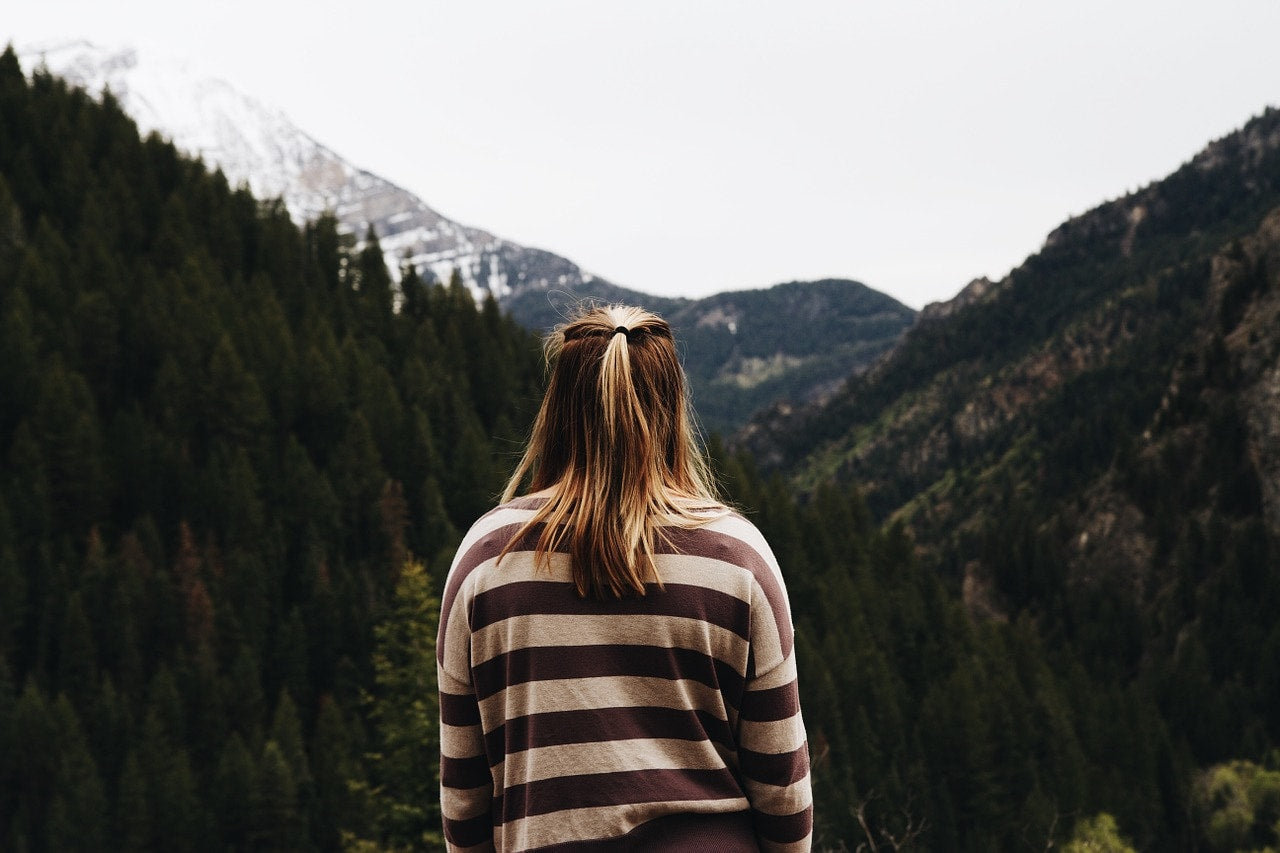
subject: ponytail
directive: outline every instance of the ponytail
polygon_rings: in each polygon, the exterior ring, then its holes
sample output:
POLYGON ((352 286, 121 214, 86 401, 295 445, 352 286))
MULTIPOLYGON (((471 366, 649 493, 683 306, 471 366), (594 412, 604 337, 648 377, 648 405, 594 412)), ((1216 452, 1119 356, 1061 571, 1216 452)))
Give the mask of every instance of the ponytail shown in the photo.
POLYGON ((530 442, 502 497, 511 500, 529 476, 531 492, 555 487, 555 491, 503 549, 499 561, 532 531, 541 528, 534 549, 537 564, 548 568, 551 553, 567 549, 576 590, 584 597, 644 595, 649 582, 662 586, 653 558, 665 525, 696 526, 727 511, 714 494, 709 469, 695 437, 683 372, 668 323, 640 308, 614 306, 589 310, 548 335, 544 348, 550 372, 549 385, 533 427, 530 442))

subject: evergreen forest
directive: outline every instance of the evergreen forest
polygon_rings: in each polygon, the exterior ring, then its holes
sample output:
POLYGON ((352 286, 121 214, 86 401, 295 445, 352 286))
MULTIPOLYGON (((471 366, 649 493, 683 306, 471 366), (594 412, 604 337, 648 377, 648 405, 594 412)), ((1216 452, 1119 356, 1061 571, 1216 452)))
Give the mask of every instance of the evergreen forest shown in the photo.
MULTIPOLYGON (((11 48, 0 56, 0 849, 13 852, 440 850, 434 661, 439 588, 462 530, 489 507, 519 455, 543 382, 539 341, 489 299, 480 306, 460 282, 427 281, 409 267, 394 286, 373 233, 361 248, 328 217, 297 227, 279 202, 256 199, 154 135, 145 139, 109 95, 100 102, 40 71, 26 78, 11 48)), ((1185 580, 1153 611, 1105 587, 1068 586, 1052 502, 1013 502, 1024 481, 1003 483, 984 520, 947 539, 885 497, 888 487, 853 476, 808 477, 812 461, 764 467, 751 454, 709 442, 729 497, 762 527, 785 570, 795 615, 802 695, 813 758, 818 850, 1262 850, 1280 844, 1280 638, 1270 619, 1280 605, 1276 534, 1262 521, 1263 487, 1248 461, 1240 410, 1212 405, 1239 379, 1228 355, 1187 360, 1166 432, 1214 417, 1215 453, 1195 471, 1203 490, 1175 488, 1182 456, 1150 454, 1124 441, 1088 452, 1170 526, 1159 553, 1185 580), (998 609, 975 613, 958 562, 988 554, 998 609)), ((1050 431, 1081 409, 1062 392, 1042 425, 1058 465, 1079 456, 1077 432, 1050 431)), ((1249 264, 1228 319, 1239 324, 1280 271, 1249 264)), ((1177 304, 1198 298, 1195 258, 1159 292, 1177 304)), ((1066 469, 1045 493, 1084 506, 1066 469)), ((845 408, 816 419, 811 444, 829 440, 845 408)), ((1113 430, 1128 435, 1142 418, 1116 403, 1113 430)), ((1167 344, 1189 331, 1161 326, 1167 344)))

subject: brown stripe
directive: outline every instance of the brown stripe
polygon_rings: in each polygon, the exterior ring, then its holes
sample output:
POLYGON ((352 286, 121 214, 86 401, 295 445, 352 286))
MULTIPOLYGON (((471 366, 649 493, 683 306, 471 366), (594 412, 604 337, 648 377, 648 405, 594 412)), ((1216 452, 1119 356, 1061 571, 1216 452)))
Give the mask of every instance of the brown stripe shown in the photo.
POLYGON ((760 853, 749 811, 724 813, 682 812, 668 815, 641 823, 627 834, 617 837, 558 843, 530 849, 529 853, 618 853, 622 851, 651 850, 665 851, 678 850, 708 851, 712 853, 760 853))
POLYGON ((707 656, 702 652, 679 648, 631 645, 535 647, 517 649, 501 654, 473 667, 473 682, 478 700, 483 700, 514 684, 555 679, 617 676, 621 675, 694 680, 719 690, 731 703, 740 700, 744 686, 743 677, 728 664, 707 656))
MULTIPOLYGON (((790 654, 793 640, 786 598, 772 568, 756 550, 738 538, 702 527, 689 529, 667 527, 654 548, 658 554, 680 554, 714 559, 744 568, 751 573, 766 595, 778 627, 784 657, 790 654)), ((517 523, 497 528, 477 540, 459 560, 451 572, 442 600, 442 613, 449 614, 461 584, 476 567, 499 554, 524 523, 517 523)), ((543 526, 539 524, 530 529, 513 550, 519 551, 533 550, 543 526)), ((568 543, 562 543, 561 551, 567 551, 568 543)))
POLYGON ((626 805, 655 802, 677 802, 724 799, 745 796, 728 768, 708 770, 657 769, 557 777, 509 787, 503 794, 503 821, 507 822, 530 816, 572 809, 626 805))
POLYGON ((787 684, 771 689, 744 692, 739 711, 740 719, 746 721, 765 722, 789 719, 799 713, 800 709, 797 682, 793 680, 787 684))
POLYGON ((757 832, 761 837, 773 842, 783 844, 799 841, 807 837, 812 832, 812 806, 792 815, 776 816, 755 812, 754 821, 757 832))
POLYGON ((784 787, 804 779, 809 772, 809 757, 807 746, 803 746, 791 752, 775 754, 758 752, 740 748, 738 752, 740 771, 751 780, 778 787, 784 787))
POLYGON ((441 722, 448 725, 459 727, 466 727, 480 724, 481 720, 475 697, 470 695, 457 695, 444 692, 439 693, 441 722))
POLYGON ((705 711, 651 707, 635 707, 549 712, 513 718, 485 735, 487 754, 499 757, 528 749, 565 744, 649 738, 696 741, 709 740, 732 748, 734 743, 732 731, 728 723, 705 711))
POLYGON ((498 527, 483 536, 471 545, 466 552, 459 556, 449 573, 442 599, 437 646, 437 661, 442 665, 444 660, 445 634, 454 603, 461 587, 472 571, 487 561, 496 557, 520 528, 522 522, 498 527))
POLYGON ((466 758, 452 758, 441 754, 440 766, 441 783, 446 787, 461 790, 469 790, 492 784, 493 780, 487 758, 483 755, 466 758))
POLYGON ((464 848, 474 846, 486 841, 492 841, 494 826, 492 813, 484 813, 465 820, 452 820, 446 817, 442 820, 445 837, 451 844, 464 848))
POLYGON ((749 640, 750 604, 737 597, 701 586, 669 583, 663 589, 648 583, 646 596, 604 600, 579 597, 571 583, 524 581, 506 584, 478 594, 473 601, 470 626, 473 633, 506 618, 534 615, 593 615, 616 616, 644 615, 698 619, 731 631, 749 640))
POLYGON ((664 528, 670 543, 659 542, 659 553, 680 553, 720 560, 749 570, 762 589, 771 608, 778 631, 784 658, 790 655, 793 642, 793 633, 785 594, 774 571, 761 554, 745 542, 733 536, 704 528, 664 528))

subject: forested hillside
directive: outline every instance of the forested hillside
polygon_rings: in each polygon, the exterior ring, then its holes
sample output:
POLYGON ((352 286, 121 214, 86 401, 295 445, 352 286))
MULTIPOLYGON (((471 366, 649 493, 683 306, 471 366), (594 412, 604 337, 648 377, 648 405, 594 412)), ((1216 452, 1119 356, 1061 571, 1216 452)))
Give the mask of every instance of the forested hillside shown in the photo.
MULTIPOLYGON (((261 203, 156 138, 141 140, 129 118, 42 74, 27 84, 11 51, 0 58, 0 849, 11 851, 125 850, 338 850, 341 832, 379 842, 414 839, 435 795, 430 726, 412 726, 417 745, 394 740, 419 692, 385 696, 434 634, 396 631, 420 616, 432 591, 408 557, 415 554, 438 582, 460 528, 489 506, 531 417, 541 375, 537 341, 487 302, 480 311, 462 286, 426 288, 409 275, 403 310, 393 313, 391 283, 377 245, 354 255, 325 218, 300 231, 278 205, 261 203), (412 792, 388 783, 417 776, 412 792)), ((429 687, 426 668, 414 667, 413 686, 429 687)))
MULTIPOLYGON (((377 242, 357 253, 327 218, 298 229, 277 204, 258 201, 155 138, 143 140, 114 103, 100 104, 42 73, 28 82, 9 51, 0 58, 0 849, 36 853, 83 850, 420 850, 440 847, 435 756, 434 596, 461 529, 488 506, 519 451, 543 378, 536 340, 488 302, 478 307, 462 285, 426 286, 408 269, 399 312, 377 242)), ((1275 540, 1257 508, 1273 507, 1274 455, 1255 462, 1256 404, 1274 386, 1253 381, 1274 357, 1275 229, 1253 215, 1237 246, 1199 219, 1193 226, 1224 260, 1170 248, 1193 272, 1211 264, 1212 279, 1155 277, 1156 300, 1215 307, 1214 324, 1164 325, 1151 355, 1210 330, 1209 358, 1178 358, 1175 396, 1146 386, 1136 356, 1051 409, 1043 431, 1067 442, 1051 456, 1024 437, 1018 447, 1044 461, 1037 478, 1008 480, 1003 504, 976 490, 956 492, 976 502, 955 518, 955 547, 983 546, 988 611, 960 594, 963 566, 912 512, 882 528, 888 468, 858 484, 824 481, 797 500, 792 482, 762 475, 752 457, 714 452, 733 498, 762 525, 785 569, 795 612, 804 710, 811 734, 820 849, 1022 850, 1123 834, 1142 849, 1252 849, 1274 844, 1280 799, 1276 730, 1275 540), (1080 484, 1104 469, 1142 512, 1173 519, 1162 558, 1183 577, 1151 612, 1107 587, 1067 583, 1056 536, 1072 519, 1040 512, 1047 505, 1098 518, 1080 484), (1105 433, 1071 425, 1097 393, 1123 423, 1128 398, 1157 405, 1162 419, 1108 456, 1105 433), (1073 448, 1091 439, 1105 447, 1077 457, 1073 448), (985 529, 965 520, 985 504, 985 529)), ((924 327, 899 352, 966 363, 941 343, 1016 352, 1036 315, 983 314, 978 326, 924 327)), ((831 416, 868 430, 856 407, 831 416)))
POLYGON ((896 343, 915 318, 915 311, 889 296, 855 281, 839 279, 782 283, 769 288, 720 293, 697 299, 655 297, 595 279, 550 290, 527 287, 504 299, 501 306, 527 327, 540 331, 552 328, 579 304, 589 301, 642 305, 666 318, 676 330, 696 409, 705 430, 726 435, 736 432, 764 407, 771 404, 801 405, 830 395, 851 374, 865 370, 896 343))
MULTIPOLYGON (((921 563, 937 571, 978 624, 1011 624, 1033 629, 1062 677, 1084 679, 1072 689, 1128 695, 1124 713, 1149 715, 1115 751, 1118 758, 1146 738, 1147 770, 1114 768, 1150 790, 1141 814, 1103 802, 1138 839, 1143 821, 1175 828, 1192 810, 1196 769, 1239 758, 1280 770, 1280 665, 1280 396, 1280 113, 1272 109, 1207 149, 1167 179, 1074 219, 1053 233, 1043 249, 999 283, 980 282, 950 311, 917 323, 890 357, 849 383, 829 404, 788 416, 777 412, 756 422, 741 441, 765 467, 784 472, 799 492, 829 481, 859 484, 877 519, 891 519, 910 532, 921 563)), ((1276 843, 1278 809, 1270 805, 1259 827, 1210 849, 1251 849, 1276 843)), ((1208 831, 1203 824, 1181 840, 1184 847, 1208 831)))

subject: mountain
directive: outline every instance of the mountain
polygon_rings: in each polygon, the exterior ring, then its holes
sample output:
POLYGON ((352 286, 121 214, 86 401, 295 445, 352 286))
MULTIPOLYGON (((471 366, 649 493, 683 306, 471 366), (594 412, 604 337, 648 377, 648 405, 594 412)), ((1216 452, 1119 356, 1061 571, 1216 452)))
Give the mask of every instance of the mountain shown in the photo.
POLYGON ((668 315, 685 347, 684 360, 699 415, 708 429, 729 434, 764 405, 801 405, 829 397, 852 375, 865 369, 889 349, 912 323, 916 312, 892 298, 853 280, 826 280, 780 284, 770 288, 718 294, 672 308, 668 315))
POLYGON ((552 327, 579 300, 636 301, 668 319, 677 334, 698 415, 708 431, 729 434, 745 424, 756 411, 767 404, 800 405, 831 395, 850 375, 865 369, 892 346, 913 321, 916 312, 892 298, 853 280, 829 280, 784 283, 769 288, 722 293, 695 300, 647 296, 598 282, 545 294, 529 291, 509 297, 503 304, 517 321, 533 329, 552 327))
MULTIPOLYGON (((876 516, 902 525, 914 538, 917 555, 950 583, 977 623, 1032 624, 1065 673, 1081 667, 1095 691, 1131 693, 1159 709, 1154 756, 1168 750, 1162 806, 1170 816, 1193 798, 1193 778, 1174 772, 1184 762, 1201 767, 1238 758, 1265 764, 1280 742, 1280 503, 1280 110, 1270 108, 1163 179, 1070 220, 1050 234, 1041 250, 999 282, 978 280, 952 302, 926 311, 889 355, 823 403, 800 409, 775 408, 754 420, 735 440, 764 467, 783 473, 796 488, 811 492, 831 482, 856 483, 876 516)), ((1134 809, 1126 819, 1140 825, 1145 819, 1134 809)))
POLYGON ((685 343, 684 354, 697 408, 707 430, 728 434, 743 425, 761 406, 781 400, 799 404, 830 394, 846 376, 867 366, 912 322, 914 311, 856 282, 793 282, 766 290, 725 293, 699 300, 659 297, 618 286, 583 271, 576 264, 552 253, 525 247, 445 218, 409 191, 353 165, 294 125, 283 113, 243 93, 224 81, 199 76, 183 62, 126 48, 109 49, 78 41, 23 48, 18 57, 27 69, 41 67, 96 95, 109 90, 144 133, 156 130, 181 149, 222 170, 232 185, 244 184, 259 198, 280 197, 295 222, 304 223, 332 210, 342 231, 361 239, 372 226, 393 276, 405 261, 445 282, 455 269, 478 299, 491 292, 518 322, 539 332, 553 327, 579 303, 590 300, 644 305, 671 320, 685 343))
POLYGON ((98 96, 108 89, 144 133, 158 131, 180 149, 223 171, 232 186, 244 184, 260 199, 280 197, 296 222, 306 222, 330 210, 343 231, 362 239, 371 226, 377 233, 389 267, 395 273, 405 261, 445 282, 455 269, 477 297, 490 292, 500 298, 527 288, 573 287, 593 280, 574 263, 552 253, 525 247, 446 218, 412 193, 382 177, 356 167, 293 124, 283 112, 244 93, 224 81, 197 74, 186 62, 128 47, 106 48, 81 40, 26 46, 17 52, 26 69, 43 68, 98 96))
MULTIPOLYGON (((1204 330, 1217 328, 1225 340, 1232 329, 1217 318, 1214 297, 1223 286, 1216 278, 1280 201, 1280 111, 1269 110, 1237 132, 1214 143, 1169 177, 1068 221, 1050 234, 1041 250, 999 282, 977 279, 950 302, 929 306, 888 357, 822 405, 765 412, 737 438, 763 465, 789 472, 801 486, 830 478, 857 479, 878 513, 910 520, 927 543, 936 540, 928 531, 962 526, 984 503, 970 498, 993 489, 1011 470, 1028 471, 1064 461, 1076 486, 1107 467, 1106 447, 1098 447, 1098 471, 1081 470, 1066 446, 1055 460, 1032 458, 1044 450, 1044 439, 1027 446, 1027 428, 1052 412, 1111 428, 1106 442, 1135 429, 1141 437, 1176 382, 1182 360, 1202 360, 1215 339, 1204 330), (1109 389, 1139 384, 1141 395, 1128 398, 1109 389), (955 480, 960 468, 975 475, 973 482, 955 480)), ((1072 422, 1059 420, 1048 433, 1061 434, 1072 422)))

